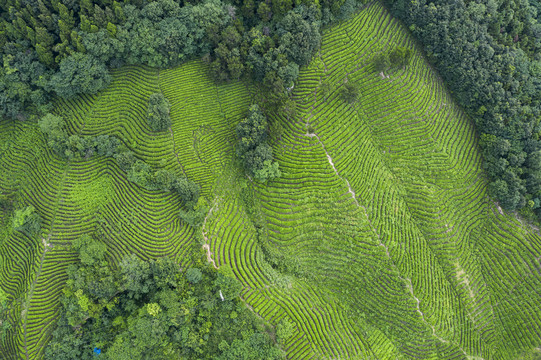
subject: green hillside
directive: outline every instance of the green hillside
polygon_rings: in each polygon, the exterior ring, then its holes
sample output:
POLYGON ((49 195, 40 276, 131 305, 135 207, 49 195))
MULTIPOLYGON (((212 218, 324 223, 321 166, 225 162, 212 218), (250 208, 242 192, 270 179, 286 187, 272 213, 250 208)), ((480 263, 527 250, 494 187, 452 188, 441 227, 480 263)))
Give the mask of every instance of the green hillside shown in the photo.
POLYGON ((72 135, 115 135, 139 157, 156 169, 165 168, 199 183, 210 208, 201 229, 195 230, 177 217, 182 203, 177 194, 146 190, 129 181, 114 159, 97 156, 68 162, 53 153, 35 122, 0 121, 0 194, 17 199, 16 208, 33 205, 42 217, 42 233, 36 240, 11 229, 12 211, 0 214, 0 286, 14 301, 9 316, 14 325, 1 345, 3 358, 12 359, 40 359, 55 324, 67 267, 78 259, 68 244, 83 233, 98 232, 107 244, 109 261, 118 263, 125 254, 135 253, 144 258, 171 257, 186 269, 190 252, 201 250, 217 268, 230 268, 243 285, 242 299, 255 313, 274 326, 285 318, 295 324, 295 334, 285 345, 289 359, 514 359, 541 346, 541 238, 539 230, 504 212, 488 198, 475 131, 470 119, 457 107, 407 31, 376 2, 349 20, 324 31, 321 49, 302 71, 292 93, 297 105, 296 116, 272 115, 273 150, 283 176, 264 185, 245 177, 234 161, 235 127, 255 98, 256 87, 239 81, 216 86, 203 63, 195 60, 169 70, 127 66, 114 71, 112 85, 97 95, 56 102, 55 113, 64 117, 72 135), (152 133, 145 120, 149 95, 161 91, 171 104, 172 127, 168 132, 152 133), (399 45, 416 50, 408 67, 378 74, 372 62, 377 55, 399 45), (346 81, 360 84, 359 101, 350 105, 339 96, 346 81))

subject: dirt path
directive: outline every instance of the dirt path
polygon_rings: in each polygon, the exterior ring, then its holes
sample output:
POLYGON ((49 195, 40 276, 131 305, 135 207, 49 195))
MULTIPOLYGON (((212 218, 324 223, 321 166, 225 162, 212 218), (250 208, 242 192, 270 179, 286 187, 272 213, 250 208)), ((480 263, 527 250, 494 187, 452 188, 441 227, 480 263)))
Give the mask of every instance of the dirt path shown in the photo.
POLYGON ((349 181, 341 176, 335 166, 331 156, 330 156, 325 147, 323 143, 320 139, 318 135, 314 133, 310 133, 312 134, 306 134, 306 136, 311 137, 316 137, 326 155, 328 161, 330 165, 334 171, 337 176, 346 183, 348 190, 348 191, 351 195, 352 199, 353 199, 357 206, 360 206, 356 198, 356 197, 355 193, 350 185, 349 181))
POLYGON ((212 254, 210 250, 210 243, 205 230, 206 224, 209 217, 217 205, 219 198, 216 196, 213 201, 213 203, 209 211, 205 217, 202 226, 202 235, 205 243, 203 244, 203 248, 206 252, 207 256, 207 261, 213 265, 215 269, 219 269, 215 262, 212 258, 212 254))
MULTIPOLYGON (((380 235, 376 228, 372 223, 365 206, 361 205, 356 198, 355 192, 352 188, 348 180, 341 176, 335 166, 332 158, 326 149, 322 141, 316 133, 308 133, 304 136, 310 137, 314 137, 317 139, 326 155, 328 161, 335 174, 345 183, 352 198, 357 206, 362 209, 367 220, 378 241, 378 245, 382 247, 393 268, 399 273, 401 273, 391 257, 388 247, 381 241, 380 235)), ((425 315, 420 308, 420 299, 415 296, 411 279, 408 277, 402 277, 398 275, 398 278, 405 283, 406 287, 412 298, 416 303, 416 310, 419 314, 423 323, 432 329, 432 335, 442 343, 451 343, 457 346, 465 356, 470 357, 459 345, 441 337, 436 332, 436 328, 426 320, 425 315)), ((477 359, 482 360, 482 357, 477 359)))

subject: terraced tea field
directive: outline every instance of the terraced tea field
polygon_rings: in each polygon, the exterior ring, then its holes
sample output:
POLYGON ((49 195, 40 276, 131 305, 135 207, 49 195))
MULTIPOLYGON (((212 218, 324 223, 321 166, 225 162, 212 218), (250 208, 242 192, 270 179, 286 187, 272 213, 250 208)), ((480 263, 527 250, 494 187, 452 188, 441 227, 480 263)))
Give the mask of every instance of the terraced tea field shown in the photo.
POLYGON ((69 122, 70 132, 85 135, 110 134, 118 136, 136 155, 153 166, 185 174, 201 186, 210 208, 201 231, 195 231, 178 220, 179 199, 175 194, 144 190, 128 181, 113 159, 96 156, 86 160, 66 162, 54 155, 34 122, 0 122, 0 192, 10 194, 19 191, 20 206, 32 204, 43 217, 42 236, 34 240, 10 229, 10 214, 1 214, 0 285, 16 302, 9 316, 15 325, 0 347, 6 359, 40 359, 53 327, 67 267, 76 260, 66 245, 81 234, 96 231, 107 244, 111 262, 132 251, 147 259, 170 255, 185 268, 190 247, 204 245, 216 267, 230 267, 244 286, 241 298, 260 316, 274 326, 286 317, 295 324, 295 334, 285 345, 289 359, 517 359, 520 354, 541 347, 541 237, 538 230, 503 212, 488 198, 475 131, 469 119, 457 107, 406 31, 377 3, 371 4, 350 20, 325 31, 321 50, 304 70, 292 93, 299 109, 292 119, 271 114, 271 121, 284 129, 272 145, 283 176, 264 185, 249 181, 233 165, 235 126, 251 105, 253 88, 241 82, 215 86, 202 63, 191 62, 170 70, 130 67, 116 70, 112 86, 97 96, 59 102, 55 111, 69 122), (166 133, 152 133, 144 120, 149 94, 161 91, 170 100, 173 127, 166 133), (416 49, 408 68, 377 74, 373 69, 372 58, 398 45, 416 49), (360 83, 361 98, 351 106, 340 99, 339 92, 346 80, 360 83), (257 214, 264 219, 263 235, 257 236, 253 213, 249 215, 242 197, 247 193, 254 193, 257 214), (320 90, 325 82, 333 89, 326 95, 320 90))

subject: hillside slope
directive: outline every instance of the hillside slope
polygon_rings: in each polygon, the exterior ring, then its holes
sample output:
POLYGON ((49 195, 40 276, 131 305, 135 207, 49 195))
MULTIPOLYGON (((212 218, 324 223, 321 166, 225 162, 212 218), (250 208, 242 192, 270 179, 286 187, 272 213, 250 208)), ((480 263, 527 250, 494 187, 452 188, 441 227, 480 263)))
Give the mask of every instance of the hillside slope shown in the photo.
POLYGON ((372 60, 379 52, 400 45, 416 48, 411 36, 377 3, 373 3, 352 19, 324 32, 322 48, 302 72, 292 95, 299 107, 295 118, 271 117, 276 136, 273 146, 283 177, 264 185, 247 180, 232 163, 236 123, 246 114, 254 89, 243 83, 213 85, 203 64, 194 61, 170 70, 130 67, 115 71, 113 85, 97 96, 59 102, 55 111, 69 122, 70 132, 82 135, 110 134, 118 136, 136 155, 155 167, 185 174, 201 186, 210 207, 202 229, 196 232, 178 219, 180 200, 173 194, 145 190, 128 181, 113 159, 95 156, 88 160, 65 162, 50 151, 36 123, 0 122, 0 190, 7 195, 20 190, 18 208, 32 203, 43 217, 42 237, 34 240, 10 229, 10 214, 2 214, 0 253, 0 286, 16 300, 10 314, 14 327, 1 347, 8 358, 39 359, 52 330, 67 266, 77 259, 66 245, 82 233, 97 232, 107 245, 111 262, 132 251, 147 259, 170 255, 185 268, 190 248, 204 244, 210 258, 218 267, 230 267, 245 287, 241 297, 258 315, 275 325, 284 317, 295 323, 296 333, 286 344, 289 358, 422 359, 510 359, 541 345, 541 238, 539 231, 504 213, 488 199, 475 132, 467 117, 458 109, 417 49, 408 68, 379 75, 373 69, 372 60), (173 127, 167 133, 152 133, 144 120, 149 94, 161 91, 170 100, 173 127), (358 102, 348 106, 338 95, 345 80, 360 83, 361 95, 358 102), (321 86, 328 82, 332 91, 324 96, 321 86))

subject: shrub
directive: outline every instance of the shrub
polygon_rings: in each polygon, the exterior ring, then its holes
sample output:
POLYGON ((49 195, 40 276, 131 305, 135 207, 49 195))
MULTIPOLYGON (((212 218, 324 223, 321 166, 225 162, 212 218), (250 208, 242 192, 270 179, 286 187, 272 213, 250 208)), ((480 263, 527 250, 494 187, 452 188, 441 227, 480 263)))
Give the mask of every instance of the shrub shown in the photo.
POLYGON ((65 150, 67 146, 68 137, 64 129, 65 122, 63 118, 49 113, 44 116, 37 121, 41 131, 47 135, 47 140, 48 146, 52 148, 57 154, 64 155, 65 150))
POLYGON ((107 250, 106 246, 101 242, 94 239, 89 235, 85 234, 74 240, 72 243, 73 248, 79 253, 79 257, 83 265, 93 265, 105 259, 105 255, 107 250))
POLYGON ((60 70, 52 76, 49 85, 51 89, 57 93, 60 97, 67 98, 72 98, 81 93, 90 94, 94 94, 108 86, 111 81, 111 77, 104 63, 91 55, 76 52, 60 62, 60 70))
POLYGON ((383 72, 390 68, 391 64, 388 53, 382 53, 375 57, 373 61, 374 65, 374 68, 377 73, 383 72))
POLYGON ((161 190, 167 191, 172 190, 174 186, 177 179, 177 175, 170 171, 165 169, 161 169, 157 171, 156 171, 154 175, 154 181, 155 187, 161 190))
POLYGON ((267 160, 263 162, 263 166, 258 170, 255 172, 254 176, 258 181, 263 182, 267 181, 269 179, 279 178, 281 175, 281 173, 279 169, 279 164, 276 162, 271 161, 273 160, 267 160))
POLYGON ((166 98, 160 93, 155 93, 150 96, 148 108, 147 113, 147 117, 148 123, 150 127, 153 131, 163 131, 167 129, 171 126, 171 122, 169 113, 170 111, 170 104, 166 98))
POLYGON ((97 135, 93 140, 93 144, 97 149, 98 154, 102 156, 106 156, 108 157, 113 156, 116 152, 119 145, 120 145, 120 141, 115 136, 103 135, 97 135))
POLYGON ((354 82, 348 81, 342 86, 340 94, 342 99, 350 104, 356 102, 359 96, 359 85, 354 82))
POLYGON ((263 182, 269 179, 279 177, 281 174, 278 168, 278 163, 274 162, 273 158, 272 149, 266 141, 268 134, 268 126, 266 118, 257 105, 252 105, 249 110, 249 115, 237 125, 236 130, 238 140, 237 151, 237 156, 242 160, 245 170, 259 181, 263 182))
POLYGON ((295 330, 293 324, 285 318, 280 321, 280 322, 277 326, 276 337, 277 335, 278 342, 283 343, 289 339, 293 335, 295 330))
POLYGON ((206 214, 208 210, 208 206, 204 198, 200 196, 195 205, 188 204, 188 210, 180 209, 179 214, 180 218, 189 225, 193 227, 200 227, 204 220, 206 214))
POLYGON ((390 63, 394 66, 400 68, 405 67, 409 62, 411 58, 412 54, 412 50, 404 47, 398 46, 390 53, 389 58, 390 63))
POLYGON ((131 167, 128 172, 127 176, 129 181, 133 182, 140 186, 144 188, 150 188, 153 183, 153 177, 151 171, 150 165, 145 162, 140 160, 136 160, 131 167))
POLYGON ((14 216, 12 225, 14 230, 22 232, 30 236, 34 236, 38 234, 41 229, 41 216, 35 210, 34 206, 30 205, 22 209, 16 210, 14 216))
POLYGON ((199 186, 185 177, 177 177, 174 182, 173 189, 179 194, 182 199, 189 207, 193 207, 197 202, 199 198, 199 186))
POLYGON ((191 268, 187 270, 186 274, 186 278, 189 282, 193 284, 197 284, 202 278, 202 271, 197 268, 191 268))
POLYGON ((121 169, 127 172, 131 169, 134 164, 136 160, 134 153, 128 150, 120 152, 114 155, 114 157, 116 160, 121 169))
POLYGON ((224 300, 233 300, 239 296, 242 289, 242 286, 238 280, 231 276, 227 276, 222 274, 223 273, 219 273, 213 285, 220 290, 224 300))

